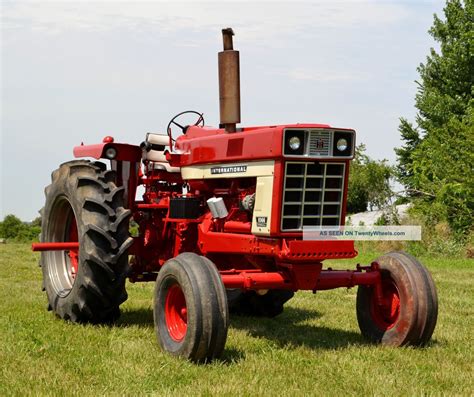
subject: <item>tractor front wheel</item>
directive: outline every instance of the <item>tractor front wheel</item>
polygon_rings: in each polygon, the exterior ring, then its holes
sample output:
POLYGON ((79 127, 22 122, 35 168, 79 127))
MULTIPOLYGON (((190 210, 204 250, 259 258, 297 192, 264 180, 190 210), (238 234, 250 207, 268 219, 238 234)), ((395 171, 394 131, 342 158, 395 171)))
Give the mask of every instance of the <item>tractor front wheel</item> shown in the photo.
POLYGON ((437 321, 438 305, 436 289, 430 274, 426 268, 413 257, 403 252, 392 252, 375 259, 380 267, 382 291, 382 300, 377 299, 374 287, 360 286, 357 295, 357 319, 363 336, 370 341, 387 345, 398 346, 406 345, 419 346, 425 345, 431 338, 437 321))
POLYGON ((164 351, 176 356, 180 356, 195 362, 206 362, 221 356, 226 342, 229 318, 225 288, 219 273, 213 263, 208 259, 193 253, 183 253, 167 261, 160 270, 156 281, 154 301, 154 322, 158 343, 164 351))

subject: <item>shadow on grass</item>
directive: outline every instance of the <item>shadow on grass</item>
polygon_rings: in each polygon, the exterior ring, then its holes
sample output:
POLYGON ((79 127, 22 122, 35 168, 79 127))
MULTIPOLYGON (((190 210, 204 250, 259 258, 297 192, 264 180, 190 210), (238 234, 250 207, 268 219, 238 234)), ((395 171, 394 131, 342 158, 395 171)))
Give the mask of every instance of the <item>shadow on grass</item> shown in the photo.
MULTIPOLYGON (((246 331, 252 336, 271 340, 281 347, 296 347, 303 346, 315 349, 332 349, 343 348, 352 345, 367 345, 360 333, 316 325, 304 324, 305 320, 313 320, 321 317, 320 313, 316 311, 290 307, 286 307, 284 313, 275 318, 262 318, 231 315, 230 327, 246 331)), ((125 310, 115 325, 119 327, 136 326, 153 328, 153 314, 151 309, 141 309, 125 310)), ((241 360, 244 356, 241 351, 226 349, 222 361, 226 363, 231 363, 241 360)))
POLYGON ((133 325, 141 327, 152 328, 154 327, 153 313, 154 312, 150 309, 139 308, 141 309, 123 310, 118 320, 114 325, 120 327, 125 327, 133 325))
POLYGON ((306 320, 320 318, 321 314, 316 311, 287 307, 282 315, 272 319, 237 316, 231 317, 231 325, 233 328, 245 330, 252 336, 271 340, 281 347, 295 347, 304 346, 313 349, 333 349, 344 348, 351 345, 368 345, 360 333, 322 326, 312 325, 302 323, 306 320))
POLYGON ((216 361, 223 364, 228 365, 235 364, 245 359, 245 353, 242 351, 237 349, 225 347, 222 357, 221 357, 216 361))
MULTIPOLYGON (((141 309, 128 310, 124 310, 118 320, 113 326, 119 327, 138 326, 138 327, 153 328, 154 326, 153 313, 151 309, 139 308, 141 309)), ((245 358, 245 354, 243 351, 232 348, 225 348, 222 356, 216 361, 223 364, 228 365, 237 363, 245 358)))

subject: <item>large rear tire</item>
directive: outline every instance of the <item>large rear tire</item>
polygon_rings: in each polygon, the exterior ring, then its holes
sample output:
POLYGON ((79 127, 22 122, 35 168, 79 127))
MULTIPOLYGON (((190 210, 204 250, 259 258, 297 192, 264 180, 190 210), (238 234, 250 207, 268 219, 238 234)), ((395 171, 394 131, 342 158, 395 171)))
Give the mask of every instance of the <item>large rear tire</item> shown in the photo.
POLYGON ((167 261, 159 272, 155 287, 154 314, 155 329, 158 341, 163 350, 175 356, 180 356, 195 362, 206 362, 221 356, 226 342, 229 319, 225 290, 221 277, 214 264, 206 258, 192 253, 183 253, 167 261))
POLYGON ((392 252, 375 259, 380 266, 382 281, 382 292, 383 298, 382 305, 378 304, 373 287, 359 286, 357 296, 357 319, 363 336, 370 341, 387 345, 400 346, 404 345, 423 346, 430 340, 436 324, 438 311, 438 305, 436 287, 428 270, 415 258, 404 252, 392 252))
POLYGON ((41 210, 42 218, 41 242, 79 242, 79 250, 42 252, 40 262, 43 274, 43 288, 46 292, 48 300, 48 308, 61 318, 75 322, 105 323, 115 320, 120 314, 119 305, 127 299, 125 282, 128 271, 128 249, 133 241, 128 232, 130 211, 124 208, 124 188, 115 185, 115 172, 107 169, 103 163, 79 160, 62 164, 52 175, 52 184, 45 189, 46 199, 45 207, 41 210))

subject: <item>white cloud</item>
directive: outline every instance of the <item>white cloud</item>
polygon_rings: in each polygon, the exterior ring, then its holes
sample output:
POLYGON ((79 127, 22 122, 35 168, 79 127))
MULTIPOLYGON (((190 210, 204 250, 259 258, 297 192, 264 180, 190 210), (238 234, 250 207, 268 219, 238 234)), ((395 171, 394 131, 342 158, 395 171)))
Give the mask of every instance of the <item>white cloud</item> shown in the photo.
POLYGON ((254 3, 248 2, 158 2, 154 1, 134 2, 119 2, 113 1, 91 2, 72 1, 52 2, 24 2, 18 1, 14 3, 3 3, 3 23, 5 32, 28 26, 43 33, 58 34, 65 30, 104 31, 119 28, 126 28, 139 31, 144 26, 154 25, 155 29, 165 34, 186 30, 190 33, 227 26, 232 26, 237 30, 243 43, 247 40, 266 40, 277 37, 287 37, 292 34, 302 33, 309 28, 321 30, 333 28, 343 29, 359 25, 374 26, 393 23, 407 16, 409 12, 405 5, 392 3, 372 1, 363 2, 355 1, 333 2, 328 1, 311 3, 305 2, 287 2, 283 3, 265 2, 254 3))
POLYGON ((293 80, 308 81, 323 83, 340 82, 357 80, 361 80, 365 77, 352 73, 350 74, 343 71, 330 70, 326 69, 304 68, 298 67, 287 70, 279 70, 273 73, 276 75, 283 76, 293 80))

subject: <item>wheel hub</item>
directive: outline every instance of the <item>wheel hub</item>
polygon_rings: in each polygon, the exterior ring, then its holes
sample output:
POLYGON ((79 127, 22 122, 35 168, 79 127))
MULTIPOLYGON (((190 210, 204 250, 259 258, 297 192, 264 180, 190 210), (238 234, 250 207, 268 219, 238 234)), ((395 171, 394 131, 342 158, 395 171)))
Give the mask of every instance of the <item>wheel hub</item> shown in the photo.
POLYGON ((385 330, 392 328, 398 320, 400 313, 400 298, 398 290, 395 285, 391 280, 382 280, 382 300, 377 302, 376 294, 373 294, 371 304, 371 311, 372 317, 375 323, 380 329, 385 330))
MULTIPOLYGON (((70 267, 69 272, 73 281, 75 279, 78 271, 78 266, 79 264, 78 260, 79 254, 78 250, 69 250, 67 254, 69 258, 69 263, 70 267)), ((69 227, 68 240, 70 242, 77 242, 78 240, 77 222, 73 214, 71 219, 69 227)))
MULTIPOLYGON (((79 248, 64 250, 50 251, 44 253, 44 261, 47 265, 46 270, 48 273, 48 277, 55 292, 59 296, 64 297, 69 294, 75 282, 79 269, 79 248)), ((45 239, 50 242, 67 243, 79 243, 79 238, 78 227, 74 211, 70 202, 65 196, 60 196, 55 202, 51 211, 48 230, 45 239)))
POLYGON ((165 305, 165 318, 168 331, 172 339, 178 342, 184 339, 187 329, 187 310, 185 297, 183 292, 178 284, 173 284, 169 289, 167 293, 165 305))

